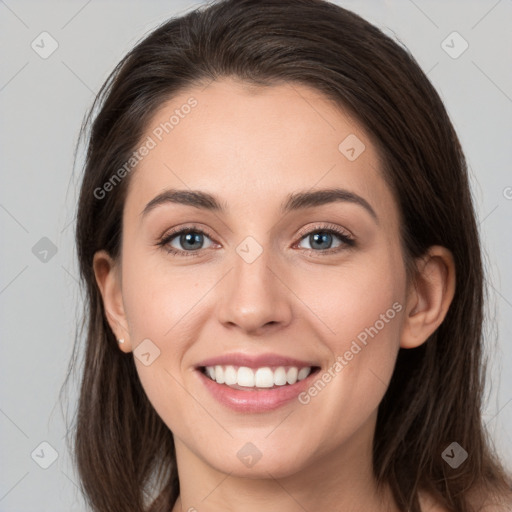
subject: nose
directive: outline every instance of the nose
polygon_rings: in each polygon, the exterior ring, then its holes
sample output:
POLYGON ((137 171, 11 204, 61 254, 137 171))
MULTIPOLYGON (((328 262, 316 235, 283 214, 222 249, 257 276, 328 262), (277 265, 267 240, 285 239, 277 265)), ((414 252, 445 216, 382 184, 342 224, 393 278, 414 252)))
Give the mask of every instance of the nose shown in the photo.
POLYGON ((247 260, 237 254, 234 255, 233 267, 224 279, 217 310, 219 321, 226 327, 232 329, 237 328, 248 334, 256 335, 267 334, 271 331, 282 329, 291 322, 293 312, 292 305, 293 294, 287 285, 286 271, 275 260, 270 257, 270 251, 264 251, 253 261, 247 260))

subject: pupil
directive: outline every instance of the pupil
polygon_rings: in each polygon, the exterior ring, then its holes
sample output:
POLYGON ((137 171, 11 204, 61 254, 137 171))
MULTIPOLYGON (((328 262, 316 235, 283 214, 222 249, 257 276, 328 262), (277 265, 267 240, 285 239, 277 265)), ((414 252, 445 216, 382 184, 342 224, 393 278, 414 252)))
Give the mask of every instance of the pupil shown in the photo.
MULTIPOLYGON (((325 249, 327 247, 321 247, 321 245, 327 243, 328 246, 332 236, 330 233, 317 233, 313 235, 312 234, 313 240, 312 246, 316 246, 321 249, 325 249), (317 246, 320 245, 320 247, 317 246)), ((183 235, 181 241, 183 245, 190 244, 193 246, 195 242, 199 247, 201 244, 201 233, 187 233, 183 235)), ((188 247, 191 248, 199 248, 197 247, 188 247)))
MULTIPOLYGON (((194 241, 198 243, 199 247, 201 245, 201 241, 200 237, 203 236, 199 233, 189 233, 182 235, 182 245, 185 247, 188 243, 192 244, 195 242, 194 241), (184 241, 187 243, 183 243, 184 241)), ((194 249, 198 247, 188 247, 194 249)))
MULTIPOLYGON (((324 233, 320 234, 317 233, 317 234, 312 235, 314 240, 313 244, 310 245, 314 246, 312 245, 317 243, 317 242, 321 244, 323 240, 325 243, 326 239, 326 237, 330 237, 326 240, 329 242, 332 235, 328 233, 324 233), (320 241, 318 240, 321 239, 320 241)), ((327 247, 318 247, 321 249, 325 249, 327 247)))

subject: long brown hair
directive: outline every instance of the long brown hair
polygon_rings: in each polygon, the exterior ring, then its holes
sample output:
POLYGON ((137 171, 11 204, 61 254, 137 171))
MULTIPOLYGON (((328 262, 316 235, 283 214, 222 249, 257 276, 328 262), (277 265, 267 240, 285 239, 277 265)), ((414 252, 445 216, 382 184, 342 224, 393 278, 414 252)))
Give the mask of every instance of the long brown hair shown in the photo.
POLYGON ((452 251, 456 267, 456 293, 446 318, 429 340, 417 349, 400 350, 391 383, 379 407, 373 454, 374 473, 379 485, 389 485, 400 509, 419 512, 418 491, 427 491, 450 511, 467 512, 473 510, 469 496, 475 491, 505 493, 511 482, 494 453, 481 419, 485 369, 482 347, 484 284, 479 238, 463 151, 441 99, 409 51, 359 16, 324 0, 226 0, 213 3, 166 22, 144 38, 118 64, 100 90, 82 126, 81 134, 88 142, 77 215, 76 238, 81 277, 86 293, 84 317, 86 333, 82 380, 72 442, 83 493, 94 512, 163 512, 171 509, 180 493, 172 433, 153 409, 139 381, 132 355, 122 353, 106 319, 92 264, 94 252, 104 249, 114 258, 119 258, 122 215, 129 174, 100 199, 97 192, 131 156, 158 106, 187 87, 229 76, 266 87, 283 81, 311 86, 342 106, 369 132, 380 153, 384 174, 400 207, 404 258, 408 266, 432 245, 443 245, 452 251), (442 453, 454 440, 468 452, 468 459, 455 470, 443 460, 442 453))

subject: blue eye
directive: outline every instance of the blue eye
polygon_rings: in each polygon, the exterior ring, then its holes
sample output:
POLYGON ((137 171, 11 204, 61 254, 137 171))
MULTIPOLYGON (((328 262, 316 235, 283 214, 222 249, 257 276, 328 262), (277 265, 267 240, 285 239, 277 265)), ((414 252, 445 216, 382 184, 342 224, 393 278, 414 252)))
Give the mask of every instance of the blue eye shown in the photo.
POLYGON ((319 252, 314 250, 315 248, 322 252, 329 251, 329 253, 336 252, 348 246, 354 246, 354 240, 348 236, 348 234, 337 229, 330 228, 328 229, 316 229, 308 233, 302 237, 301 241, 308 240, 311 248, 308 249, 308 252, 319 252), (337 238, 342 241, 335 247, 325 247, 325 245, 331 246, 333 242, 333 238, 337 238))
POLYGON ((158 245, 163 246, 168 253, 179 256, 197 256, 200 249, 202 249, 202 239, 209 236, 203 230, 193 227, 188 227, 171 233, 167 235, 160 241, 158 245), (170 244, 176 238, 178 242, 185 250, 177 249, 170 244))
MULTIPOLYGON (((306 240, 310 240, 311 248, 306 248, 307 253, 317 253, 321 255, 327 255, 339 252, 347 248, 355 246, 355 241, 349 233, 335 226, 319 226, 309 231, 301 236, 300 241, 306 240), (341 242, 335 247, 325 247, 325 245, 332 245, 333 237, 338 238, 341 242)), ((189 226, 165 235, 157 244, 166 250, 166 252, 175 256, 200 256, 200 250, 206 248, 203 246, 205 237, 211 240, 210 235, 198 227, 194 226, 189 226), (178 243, 183 249, 176 248, 172 243, 178 243)))

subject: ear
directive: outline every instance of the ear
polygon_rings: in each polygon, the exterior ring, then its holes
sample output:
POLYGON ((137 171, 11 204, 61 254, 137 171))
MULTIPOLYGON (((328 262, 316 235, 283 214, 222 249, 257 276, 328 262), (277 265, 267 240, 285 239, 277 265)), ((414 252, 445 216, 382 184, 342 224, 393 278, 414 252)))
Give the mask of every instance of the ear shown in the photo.
POLYGON ((132 350, 122 298, 121 277, 120 268, 106 251, 102 250, 95 253, 93 260, 93 268, 96 280, 103 300, 103 304, 106 318, 117 340, 125 340, 118 345, 122 351, 127 353, 132 350))
POLYGON ((443 246, 431 246, 424 257, 418 259, 416 274, 409 286, 407 303, 400 343, 400 348, 415 348, 425 342, 444 320, 455 293, 455 266, 451 252, 443 246))

